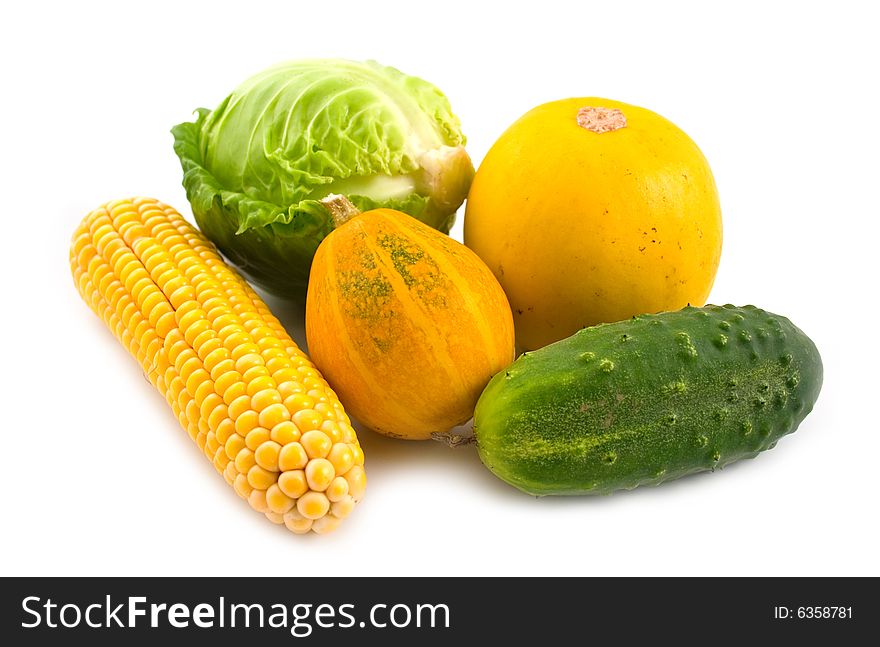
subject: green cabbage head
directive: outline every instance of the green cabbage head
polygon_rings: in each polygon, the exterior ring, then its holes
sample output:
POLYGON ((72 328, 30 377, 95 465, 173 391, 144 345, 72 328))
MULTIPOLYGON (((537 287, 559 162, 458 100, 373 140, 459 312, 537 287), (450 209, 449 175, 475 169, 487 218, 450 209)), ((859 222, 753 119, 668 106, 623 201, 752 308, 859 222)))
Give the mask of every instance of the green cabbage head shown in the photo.
POLYGON ((445 96, 430 83, 376 63, 326 59, 289 62, 269 68, 241 84, 214 110, 198 109, 196 122, 185 122, 173 127, 174 147, 184 170, 183 184, 199 227, 249 278, 275 295, 303 297, 312 259, 320 241, 334 229, 334 218, 320 201, 330 194, 343 194, 362 211, 379 207, 398 209, 447 234, 474 178, 473 164, 463 147, 465 138, 445 96))

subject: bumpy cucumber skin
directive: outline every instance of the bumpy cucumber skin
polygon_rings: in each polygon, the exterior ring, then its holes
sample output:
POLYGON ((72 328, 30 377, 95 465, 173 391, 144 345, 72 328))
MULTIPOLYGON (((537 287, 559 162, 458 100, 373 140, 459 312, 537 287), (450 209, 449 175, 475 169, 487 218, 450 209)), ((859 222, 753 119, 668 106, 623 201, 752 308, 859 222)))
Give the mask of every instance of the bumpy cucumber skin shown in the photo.
POLYGON ((784 317, 750 306, 724 305, 639 316, 630 320, 586 328, 566 339, 523 355, 489 382, 475 409, 475 431, 481 461, 499 478, 532 495, 567 494, 607 494, 617 490, 657 484, 696 472, 714 469, 772 448, 781 437, 794 431, 812 409, 822 386, 823 368, 817 348, 805 334, 784 317))

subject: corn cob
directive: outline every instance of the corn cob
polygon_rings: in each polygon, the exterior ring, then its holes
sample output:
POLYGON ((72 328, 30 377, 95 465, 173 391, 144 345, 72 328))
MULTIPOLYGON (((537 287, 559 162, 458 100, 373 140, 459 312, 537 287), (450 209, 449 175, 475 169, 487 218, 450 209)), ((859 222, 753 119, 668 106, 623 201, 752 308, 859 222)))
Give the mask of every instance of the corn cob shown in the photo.
POLYGON ((215 248, 173 208, 149 198, 114 201, 90 213, 75 231, 70 250, 71 268, 79 293, 141 365, 148 379, 165 397, 183 427, 238 494, 277 525, 283 523, 294 533, 331 532, 363 496, 365 486, 364 457, 349 419, 332 389, 244 279, 224 263, 215 248))

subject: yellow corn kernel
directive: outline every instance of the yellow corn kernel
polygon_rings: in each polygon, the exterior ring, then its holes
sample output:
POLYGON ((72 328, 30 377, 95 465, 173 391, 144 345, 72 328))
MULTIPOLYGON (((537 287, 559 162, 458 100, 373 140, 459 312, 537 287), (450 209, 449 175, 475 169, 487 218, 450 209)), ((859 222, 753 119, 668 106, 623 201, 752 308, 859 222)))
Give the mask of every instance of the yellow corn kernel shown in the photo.
POLYGON ((333 443, 338 443, 343 441, 343 433, 342 429, 336 421, 327 419, 323 424, 322 422, 321 430, 325 432, 333 443))
POLYGON ((301 409, 292 415, 292 419, 297 426, 303 433, 311 430, 318 430, 324 421, 320 414, 312 409, 301 409))
POLYGON ((179 308, 186 303, 195 297, 194 289, 187 285, 183 285, 173 290, 169 295, 169 300, 174 308, 179 308))
POLYGON ((304 468, 308 462, 309 458, 306 451, 300 442, 291 442, 284 445, 279 453, 278 461, 279 469, 284 472, 291 470, 299 470, 304 468))
POLYGON ((215 402, 208 395, 200 408, 203 418, 207 419, 209 427, 215 431, 221 443, 225 442, 225 438, 234 431, 234 423, 228 415, 228 407, 221 401, 212 408, 209 403, 215 402), (206 410, 210 412, 205 415, 206 410), (220 433, 222 428, 224 433, 220 433))
POLYGON ((213 415, 216 411, 216 408, 209 420, 209 425, 215 429, 215 435, 221 445, 225 445, 231 435, 235 433, 234 424, 230 418, 226 417, 221 418, 215 425, 212 421, 213 415))
POLYGON ((366 485, 366 476, 363 467, 356 465, 349 470, 344 476, 349 485, 349 492, 356 502, 362 498, 366 485))
POLYGON ((228 357, 228 352, 224 347, 209 354, 205 361, 205 367, 210 371, 212 379, 215 383, 215 390, 219 395, 223 396, 226 388, 236 382, 240 378, 234 370, 234 363, 232 359, 228 357))
POLYGON ((256 451, 259 446, 270 439, 270 431, 261 427, 255 427, 250 431, 249 431, 245 439, 247 447, 253 451, 256 451))
POLYGON ((262 409, 259 414, 259 425, 263 427, 271 429, 276 425, 290 419, 290 414, 285 406, 279 402, 268 406, 262 409))
POLYGON ((341 522, 341 518, 332 514, 327 514, 313 521, 311 528, 312 531, 318 534, 326 534, 336 529, 341 522))
POLYGON ((224 446, 226 454, 231 460, 235 460, 239 452, 246 447, 244 438, 237 434, 233 433, 227 440, 224 446))
POLYGON ((255 366, 264 366, 264 361, 261 355, 255 353, 251 353, 242 356, 236 361, 235 366, 237 371, 243 374, 249 369, 255 366))
POLYGON ((277 424, 272 427, 270 433, 270 438, 276 442, 283 446, 293 442, 299 441, 301 437, 300 431, 298 429, 291 421, 285 421, 277 424))
POLYGON ((225 452, 225 447, 221 444, 218 443, 218 446, 215 451, 213 455, 214 459, 219 460, 224 467, 232 461, 229 459, 225 452))
POLYGON ((306 409, 310 409, 317 403, 314 399, 300 392, 296 391, 284 398, 284 404, 289 410, 294 412, 306 409))
POLYGON ((201 308, 196 305, 193 307, 185 307, 197 302, 188 300, 181 306, 177 308, 175 312, 178 326, 185 338, 186 332, 190 326, 206 318, 206 314, 201 308))
POLYGON ((274 386, 274 381, 272 381, 265 366, 259 365, 250 368, 242 374, 242 378, 247 384, 247 394, 252 396, 260 390, 274 386))
MULTIPOLYGON (((264 325, 261 324, 263 323, 258 319, 247 322, 250 323, 254 322, 257 324, 249 327, 249 331, 252 337, 262 350, 263 346, 260 342, 264 340, 267 340, 273 344, 278 344, 280 343, 273 339, 274 336, 271 329, 264 325)), ((274 345, 266 345, 265 348, 270 348, 274 345)))
POLYGON ((231 352, 229 353, 234 353, 242 344, 247 343, 248 336, 237 326, 231 325, 218 330, 218 335, 223 339, 225 348, 231 352))
POLYGON ((265 513, 268 509, 268 505, 265 491, 260 489, 254 488, 248 497, 248 502, 254 510, 265 513))
POLYGON ((297 499, 308 491, 308 484, 303 470, 289 470, 281 473, 278 478, 277 484, 283 493, 293 499, 297 499))
POLYGON ((206 440, 204 448, 205 452, 213 457, 219 447, 219 443, 216 439, 215 433, 208 431, 206 434, 206 440))
POLYGON ((349 485, 345 478, 341 476, 336 476, 331 482, 325 492, 326 495, 331 502, 334 503, 340 500, 348 494, 349 485))
MULTIPOLYGON (((321 431, 317 430, 306 431, 301 435, 300 443, 303 447, 310 458, 324 458, 329 454, 332 444, 329 437, 321 431)), ((297 428, 303 429, 298 423, 297 428)))
POLYGON ((313 366, 303 365, 305 366, 301 366, 296 370, 305 384, 305 380, 312 378, 318 374, 317 370, 313 366))
POLYGON ((293 349, 289 346, 284 348, 284 352, 287 353, 287 361, 290 362, 290 368, 284 369, 284 373, 285 379, 294 381, 295 382, 299 382, 299 373, 296 372, 298 358, 293 353, 293 349))
POLYGON ((264 514, 265 514, 266 518, 273 523, 279 525, 284 524, 283 515, 275 512, 271 510, 267 510, 264 514))
POLYGON ((254 452, 246 448, 242 448, 237 454, 234 460, 234 464, 237 471, 242 474, 247 474, 251 467, 253 467, 256 463, 254 452))
POLYGON ((293 399, 288 402, 287 398, 299 394, 303 393, 303 387, 298 382, 288 379, 286 380, 278 377, 276 372, 272 377, 278 384, 277 389, 282 398, 285 403, 285 406, 290 410, 296 410, 293 404, 293 399))
MULTIPOLYGON (((250 431, 259 426, 259 414, 252 409, 248 408, 237 416, 235 420, 236 432, 245 437, 250 431)), ((242 396, 246 398, 248 396, 242 396)))
POLYGON ((266 362, 265 365, 270 374, 270 375, 286 367, 288 363, 286 354, 281 349, 273 348, 260 352, 266 362))
MULTIPOLYGON (((201 368, 199 368, 192 372, 185 383, 188 392, 194 396, 199 390, 206 380, 210 380, 210 376, 208 372, 201 368)), ((213 393, 213 386, 208 383, 209 387, 213 393)), ((193 402, 201 402, 194 398, 193 402)))
MULTIPOLYGON (((229 372, 234 380, 237 380, 222 392, 223 400, 229 405, 236 400, 244 396, 247 396, 246 385, 239 374, 234 370, 229 372)), ((217 390, 216 382, 215 384, 215 390, 217 390)))
POLYGON ((223 404, 221 397, 214 392, 212 380, 208 379, 199 387, 207 386, 207 391, 201 394, 201 398, 199 402, 200 414, 200 418, 210 425, 209 420, 214 408, 223 404))
POLYGON ((235 491, 242 499, 246 499, 250 496, 254 489, 247 481, 247 477, 243 474, 238 474, 232 484, 235 489, 235 491))
POLYGON ((313 397, 320 402, 329 402, 325 389, 328 388, 328 384, 323 379, 319 380, 311 377, 308 377, 302 380, 304 386, 307 390, 307 394, 313 397))
POLYGON ((301 515, 297 509, 294 508, 283 515, 284 523, 288 529, 297 534, 303 534, 309 532, 311 529, 313 522, 312 520, 301 515))
POLYGON ((237 372, 228 367, 233 363, 231 359, 225 359, 218 362, 210 372, 214 385, 215 392, 227 406, 243 395, 240 388, 235 388, 242 386, 240 382, 234 381, 239 378, 237 372))
POLYGON ((212 328, 219 333, 228 326, 236 326, 237 318, 232 312, 231 308, 213 299, 204 304, 206 309, 210 308, 208 311, 208 317, 212 323, 212 328))
POLYGON ((242 394, 234 399, 228 405, 228 416, 235 421, 244 413, 250 410, 250 398, 246 395, 242 394))
POLYGON ((257 376, 245 374, 245 379, 248 380, 247 391, 253 398, 254 408, 260 411, 270 405, 276 403, 281 403, 282 399, 276 388, 274 380, 269 375, 261 375, 257 376))
POLYGON ((357 444, 357 439, 356 434, 347 417, 344 413, 338 418, 338 423, 343 433, 343 441, 349 443, 353 443, 357 444))
POLYGON ((306 465, 305 472, 308 484, 311 490, 321 492, 326 490, 336 475, 334 468, 331 462, 324 458, 314 458, 306 465))
POLYGON ((355 463, 355 459, 354 454, 349 446, 345 443, 337 442, 332 447, 328 455, 328 460, 332 464, 336 474, 341 475, 346 473, 355 463))
MULTIPOLYGON (((249 354, 259 354, 259 348, 254 344, 250 342, 246 342, 235 347, 234 349, 230 351, 233 359, 237 361, 242 357, 249 354)), ((235 310, 235 306, 232 308, 235 310)))
POLYGON ((209 328, 207 328, 195 338, 192 345, 198 356, 202 359, 206 371, 210 372, 210 368, 205 360, 211 353, 216 352, 222 353, 226 352, 222 345, 222 343, 217 337, 214 331, 209 328))
POLYGON ((157 320, 155 332, 160 338, 165 338, 176 324, 176 321, 173 312, 170 311, 165 313, 157 320))
POLYGON ((314 520, 324 516, 328 512, 330 505, 329 501, 323 493, 319 492, 309 491, 300 497, 297 501, 297 509, 302 516, 314 520))
POLYGON ((201 335, 210 331, 210 325, 207 320, 201 319, 191 324, 184 334, 186 340, 196 352, 198 354, 200 346, 197 342, 201 335))
POLYGON ((146 377, 163 395, 183 427, 236 492, 274 523, 284 523, 293 533, 332 531, 364 492, 363 457, 349 419, 334 392, 248 284, 223 262, 213 246, 172 208, 146 197, 112 202, 88 214, 72 236, 69 259, 74 283, 85 301, 141 365, 146 377))
POLYGON ((273 512, 280 514, 284 514, 293 508, 295 504, 295 500, 283 492, 277 483, 270 486, 266 492, 266 499, 268 508, 273 512))
POLYGON ((331 405, 324 401, 320 401, 314 406, 314 410, 322 416, 325 421, 335 421, 336 417, 336 413, 334 408, 331 405))
POLYGON ((268 471, 275 472, 279 471, 278 461, 281 448, 280 444, 271 440, 266 440, 260 444, 254 452, 256 462, 259 466, 268 471))
POLYGON ((198 406, 194 400, 189 400, 186 404, 185 411, 187 419, 192 426, 197 426, 200 420, 200 414, 198 406))
POLYGON ((248 481, 253 488, 261 490, 265 490, 271 485, 276 482, 276 475, 273 473, 263 469, 258 465, 254 465, 247 472, 248 481))
POLYGON ((223 370, 232 370, 234 367, 234 363, 229 357, 228 352, 224 347, 220 346, 206 354, 203 359, 205 369, 208 370, 214 380, 223 373, 214 373, 223 362, 227 361, 230 363, 223 366, 223 370))
POLYGON ((351 495, 345 495, 338 500, 331 503, 331 511, 333 515, 341 519, 343 519, 351 513, 355 506, 355 501, 351 495))
POLYGON ((251 398, 251 405, 256 411, 261 412, 265 409, 281 402, 281 397, 278 391, 273 388, 266 388, 255 393, 251 398))
POLYGON ((182 351, 178 354, 177 362, 175 364, 181 379, 186 383, 194 371, 202 369, 203 364, 194 351, 187 348, 182 351))

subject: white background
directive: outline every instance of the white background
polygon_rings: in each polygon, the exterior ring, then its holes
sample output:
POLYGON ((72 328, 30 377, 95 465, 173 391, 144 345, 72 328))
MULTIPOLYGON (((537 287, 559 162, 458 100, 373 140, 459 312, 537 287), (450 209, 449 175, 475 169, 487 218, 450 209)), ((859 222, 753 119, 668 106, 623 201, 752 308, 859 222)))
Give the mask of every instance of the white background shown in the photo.
MULTIPOLYGON (((878 188, 880 182, 876 28, 864 9, 872 3, 718 3, 400 2, 251 2, 242 3, 26 3, 27 9, 4 9, 0 25, 0 129, 2 309, 2 519, 0 571, 3 575, 265 575, 404 574, 741 575, 880 574, 877 549, 880 363, 877 326, 878 188), (754 304, 788 316, 814 338, 825 360, 826 383, 814 413, 773 451, 715 473, 603 498, 534 499, 508 487, 482 467, 472 447, 452 450, 435 443, 404 443, 361 432, 370 483, 365 500, 334 535, 299 537, 272 525, 235 495, 182 430, 136 364, 81 301, 69 276, 66 247, 81 216, 107 200, 139 194, 157 197, 189 213, 169 130, 199 106, 213 107, 241 80, 278 60, 324 56, 376 59, 437 83, 462 119, 475 163, 513 119, 540 102, 571 96, 604 96, 648 107, 671 119, 692 136, 713 165, 722 200, 725 232, 723 257, 711 301, 754 304)), ((271 299, 270 304, 301 342, 296 311, 271 299)))

